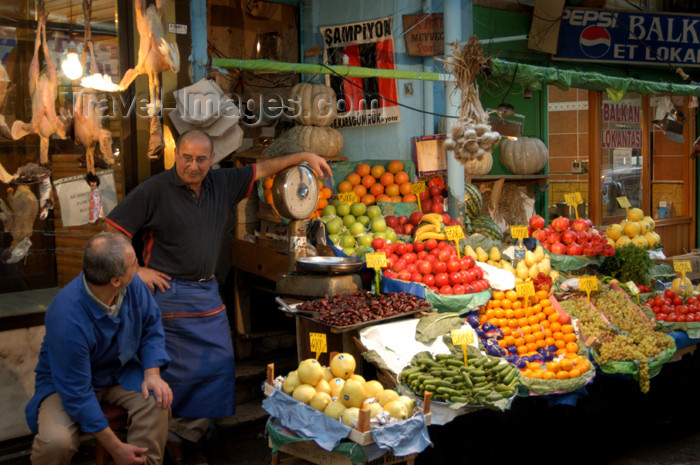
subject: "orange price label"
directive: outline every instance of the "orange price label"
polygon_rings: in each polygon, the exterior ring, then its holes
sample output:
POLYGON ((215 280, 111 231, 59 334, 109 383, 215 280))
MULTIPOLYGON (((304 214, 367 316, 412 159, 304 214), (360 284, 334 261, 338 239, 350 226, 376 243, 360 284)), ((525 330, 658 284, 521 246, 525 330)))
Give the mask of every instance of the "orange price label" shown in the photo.
POLYGON ((365 254, 365 258, 367 263, 367 267, 372 269, 378 270, 387 266, 386 254, 383 252, 375 252, 373 253, 369 253, 365 254))
POLYGON ((427 190, 426 183, 423 181, 415 183, 412 183, 410 187, 410 194, 413 194, 417 196, 421 193, 427 190))
POLYGON ((319 333, 309 332, 310 344, 310 350, 316 354, 316 359, 317 361, 321 353, 327 352, 327 339, 325 333, 319 333))
POLYGON ((338 196, 340 203, 348 204, 352 204, 357 202, 357 197, 355 193, 353 192, 347 192, 343 193, 339 193, 338 196))

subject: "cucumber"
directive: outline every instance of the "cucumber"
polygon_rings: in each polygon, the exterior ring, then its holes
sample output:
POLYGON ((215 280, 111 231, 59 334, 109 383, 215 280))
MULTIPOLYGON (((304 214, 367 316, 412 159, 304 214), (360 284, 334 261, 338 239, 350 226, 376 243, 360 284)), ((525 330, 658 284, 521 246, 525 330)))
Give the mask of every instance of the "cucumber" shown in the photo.
POLYGON ((481 377, 485 377, 486 373, 483 369, 475 369, 470 372, 470 376, 472 377, 476 376, 481 377))
MULTIPOLYGON (((428 391, 432 393, 436 392, 437 387, 433 384, 425 384, 423 388, 424 391, 428 391)), ((420 394, 422 394, 421 392, 420 394)))
POLYGON ((446 369, 444 370, 442 370, 441 374, 443 378, 458 376, 460 375, 460 372, 458 370, 446 369))
POLYGON ((488 402, 496 402, 502 399, 503 398, 501 394, 497 393, 493 393, 486 396, 485 399, 488 402))
POLYGON ((451 354, 437 354, 435 357, 437 361, 443 361, 452 358, 451 354))
POLYGON ((491 369, 495 367, 500 363, 500 359, 496 358, 485 363, 483 366, 484 369, 491 369))
POLYGON ((505 363, 500 363, 493 367, 492 372, 498 373, 498 374, 502 373, 507 369, 509 368, 509 364, 505 363))
POLYGON ((469 403, 469 399, 467 397, 456 395, 452 395, 454 396, 450 396, 449 400, 454 403, 469 403))
POLYGON ((469 358, 468 363, 476 367, 480 367, 487 362, 487 361, 486 357, 481 357, 477 358, 469 358))
POLYGON ((503 384, 509 385, 516 377, 519 371, 518 368, 514 367, 502 380, 503 384))
POLYGON ((449 388, 451 387, 451 383, 447 381, 443 380, 439 380, 435 382, 434 381, 435 386, 440 387, 444 387, 449 388))
POLYGON ((474 385, 468 374, 464 373, 463 372, 462 376, 464 383, 467 387, 472 388, 474 385))
POLYGON ((444 360, 444 364, 449 367, 451 367, 460 368, 464 366, 464 362, 456 359, 451 358, 449 359, 444 360))

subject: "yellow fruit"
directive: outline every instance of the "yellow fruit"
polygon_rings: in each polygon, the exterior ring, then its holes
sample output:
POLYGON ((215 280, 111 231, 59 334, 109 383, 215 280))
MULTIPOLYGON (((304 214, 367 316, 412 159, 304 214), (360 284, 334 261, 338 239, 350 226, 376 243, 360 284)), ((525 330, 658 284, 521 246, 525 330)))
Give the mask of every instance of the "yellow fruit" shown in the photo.
POLYGON ((549 259, 545 259, 543 260, 537 264, 538 269, 539 267, 539 272, 545 275, 546 276, 548 276, 551 270, 551 262, 549 259))
POLYGON ((372 418, 376 416, 381 410, 382 412, 382 407, 379 403, 375 402, 369 404, 368 407, 370 411, 370 418, 372 418))
POLYGON ((505 260, 501 260, 501 268, 504 270, 508 271, 514 275, 516 274, 515 270, 509 262, 505 260))
POLYGON ((641 209, 637 208, 632 208, 628 210, 627 215, 627 219, 633 222, 637 222, 643 219, 644 215, 643 211, 641 209))
POLYGON ((330 369, 334 376, 339 378, 346 379, 350 378, 354 373, 356 367, 356 363, 354 358, 351 354, 345 353, 341 353, 334 356, 330 363, 330 369))
POLYGON ((332 398, 328 393, 322 392, 317 392, 315 396, 310 400, 309 404, 311 407, 322 412, 324 412, 327 406, 332 402, 332 398))
POLYGON ((533 264, 537 262, 536 258, 533 252, 532 252, 528 250, 525 252, 524 259, 525 265, 529 268, 531 268, 533 264))
POLYGON ((359 408, 367 397, 363 384, 359 381, 352 379, 345 380, 345 382, 339 394, 338 399, 347 407, 357 407, 359 408))
POLYGON ((366 384, 366 380, 361 375, 357 374, 353 374, 349 379, 353 379, 360 382, 363 386, 366 384))
POLYGON ((650 216, 645 216, 644 219, 645 220, 649 223, 650 227, 650 231, 654 231, 655 225, 655 223, 652 217, 650 216))
POLYGON ((415 408, 415 400, 412 398, 405 395, 401 395, 398 399, 398 401, 402 402, 406 407, 407 409, 408 417, 414 416, 413 415, 415 408))
POLYGON ((658 242, 656 238, 656 233, 649 231, 651 232, 647 232, 644 236, 648 243, 649 248, 651 248, 655 247, 658 242))
POLYGON ((479 259, 476 253, 472 247, 468 245, 466 245, 464 251, 464 255, 467 255, 471 257, 475 260, 479 259))
POLYGON ((612 246, 615 247, 616 243, 616 241, 608 237, 606 240, 607 243, 612 246))
POLYGON ((338 397, 339 394, 343 386, 344 386, 345 380, 344 380, 340 378, 333 378, 329 383, 330 389, 330 393, 332 397, 338 397))
POLYGON ((296 388, 302 383, 299 379, 298 374, 296 370, 288 373, 287 377, 283 383, 283 391, 287 394, 291 395, 296 388))
POLYGON ((308 358, 302 361, 297 369, 297 373, 299 373, 299 379, 302 383, 314 386, 323 379, 323 366, 316 360, 312 358, 308 358))
POLYGON ((528 277, 534 280, 535 279, 537 278, 539 273, 540 273, 539 267, 537 263, 533 263, 528 272, 528 277))
POLYGON ((636 246, 640 248, 646 249, 649 247, 649 243, 646 238, 642 235, 638 236, 637 236, 632 239, 632 243, 636 246))
POLYGON ((533 252, 536 260, 538 263, 542 261, 545 257, 544 251, 542 246, 538 245, 533 252))
POLYGON ((351 407, 343 411, 340 418, 342 423, 352 428, 356 428, 358 420, 359 412, 359 408, 355 407, 351 407))
POLYGON ((629 221, 625 224, 624 229, 624 231, 627 237, 631 238, 630 239, 635 237, 639 235, 641 231, 641 227, 639 223, 635 221, 629 221))
POLYGON ((322 392, 326 393, 330 395, 331 391, 329 383, 325 379, 321 379, 316 385, 315 388, 317 392, 322 392))
POLYGON ((384 406, 384 410, 386 410, 392 417, 403 420, 408 418, 408 410, 405 404, 401 401, 399 399, 389 402, 384 406))
POLYGON ((649 232, 650 232, 650 224, 645 220, 643 219, 638 222, 640 224, 641 232, 640 230, 640 235, 644 235, 649 232))
POLYGON ((475 251, 477 256, 477 261, 484 262, 488 261, 488 255, 482 247, 478 246, 475 251))
POLYGON ((614 241, 615 241, 620 238, 623 232, 622 228, 623 227, 618 224, 610 224, 606 229, 605 233, 608 238, 613 240, 614 241))
POLYGON ((678 294, 685 294, 693 292, 693 287, 692 283, 689 278, 686 277, 684 282, 681 277, 677 277, 672 281, 671 289, 678 294), (684 285, 686 289, 680 289, 684 285))
POLYGON ((614 248, 623 247, 631 242, 630 238, 626 236, 621 236, 615 243, 614 248))
POLYGON ((384 389, 383 385, 379 381, 375 380, 370 380, 365 383, 365 390, 368 398, 375 398, 373 397, 384 389))
POLYGON ((329 367, 325 367, 325 366, 323 367, 324 373, 324 379, 329 382, 330 382, 330 380, 334 378, 334 377, 329 367))
POLYGON ((378 393, 375 397, 376 401, 380 403, 384 407, 388 403, 399 398, 399 394, 395 391, 390 389, 385 389, 378 393))
POLYGON ((345 405, 338 401, 333 401, 325 408, 324 413, 330 417, 338 420, 346 408, 345 405))
POLYGON ((526 265, 524 260, 520 260, 516 266, 515 271, 515 276, 523 280, 528 278, 529 270, 528 266, 526 265))
POLYGON ((559 272, 556 270, 551 270, 549 275, 553 282, 556 282, 559 278, 559 272))
POLYGON ((308 404, 311 400, 316 394, 316 390, 315 390, 314 386, 307 384, 301 384, 292 392, 292 397, 302 403, 308 404))
POLYGON ((500 261, 501 259, 501 254, 497 247, 496 248, 495 246, 490 249, 489 254, 489 258, 494 261, 500 261))

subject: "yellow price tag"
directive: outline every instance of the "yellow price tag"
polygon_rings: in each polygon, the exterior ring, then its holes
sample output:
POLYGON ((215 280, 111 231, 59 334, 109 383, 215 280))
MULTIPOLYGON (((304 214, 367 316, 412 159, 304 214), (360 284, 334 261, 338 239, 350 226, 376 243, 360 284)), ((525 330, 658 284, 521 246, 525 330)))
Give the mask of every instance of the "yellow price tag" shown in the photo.
POLYGON ((631 205, 627 197, 626 196, 622 196, 616 198, 621 208, 628 209, 632 206, 631 205))
POLYGON ((632 281, 630 281, 626 283, 627 286, 633 295, 637 295, 638 296, 640 292, 638 288, 634 282, 632 281))
POLYGON ((473 342, 473 335, 471 331, 467 329, 452 329, 451 332, 452 343, 455 345, 459 345, 463 348, 464 364, 467 365, 467 345, 473 342))
POLYGON ((593 291, 598 290, 598 282, 596 276, 583 276, 578 278, 578 282, 579 290, 587 293, 587 299, 590 304, 590 293, 593 291))
POLYGON ((511 236, 513 239, 520 240, 524 239, 529 237, 528 227, 526 226, 511 226, 510 228, 511 232, 511 236))
POLYGON ((565 196, 565 200, 568 206, 574 206, 574 207, 584 202, 583 201, 580 192, 576 192, 572 193, 566 193, 565 196))
POLYGON ((685 273, 693 271, 692 270, 691 262, 688 260, 673 260, 673 267, 675 272, 685 273))
POLYGON ((526 281, 524 282, 516 283, 516 292, 518 298, 526 298, 526 299, 530 296, 534 296, 535 292, 534 285, 532 281, 526 281))
POLYGON ((465 237, 463 229, 460 225, 455 225, 453 226, 449 226, 444 228, 446 236, 449 241, 457 241, 465 237))
POLYGON ((427 190, 426 183, 423 181, 415 183, 411 184, 409 193, 417 196, 423 192, 427 190))
POLYGON ((339 193, 338 196, 340 203, 349 204, 357 203, 357 197, 355 193, 353 192, 346 192, 344 193, 339 193))
POLYGON ((375 252, 373 253, 369 253, 365 254, 365 258, 367 263, 367 267, 372 269, 378 270, 387 266, 386 254, 383 252, 375 252))
POLYGON ((316 354, 315 358, 317 361, 321 353, 327 352, 327 339, 325 333, 319 333, 309 332, 310 344, 310 350, 316 354))

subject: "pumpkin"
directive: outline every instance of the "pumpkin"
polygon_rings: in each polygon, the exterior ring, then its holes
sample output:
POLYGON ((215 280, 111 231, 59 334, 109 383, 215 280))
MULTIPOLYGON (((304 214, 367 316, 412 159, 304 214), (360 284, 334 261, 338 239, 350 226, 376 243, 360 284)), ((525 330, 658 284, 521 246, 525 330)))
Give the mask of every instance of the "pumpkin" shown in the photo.
POLYGON ((295 126, 283 133, 270 144, 263 152, 264 155, 269 155, 276 156, 305 151, 312 152, 327 158, 333 157, 342 151, 344 144, 344 140, 342 134, 338 131, 329 127, 307 126, 295 126))
POLYGON ((548 157, 548 149, 542 141, 536 138, 526 137, 521 137, 516 140, 503 139, 500 144, 500 160, 502 165, 514 174, 525 175, 537 173, 544 168, 547 163, 548 157))
POLYGON ((292 88, 289 94, 289 104, 290 108, 289 113, 294 121, 305 126, 317 126, 326 127, 331 125, 336 118, 337 110, 337 102, 334 90, 329 86, 322 84, 299 83, 292 88))
POLYGON ((464 163, 465 169, 465 174, 473 176, 485 175, 489 173, 493 165, 493 159, 490 151, 486 151, 484 156, 480 158, 476 158, 468 160, 464 163))

